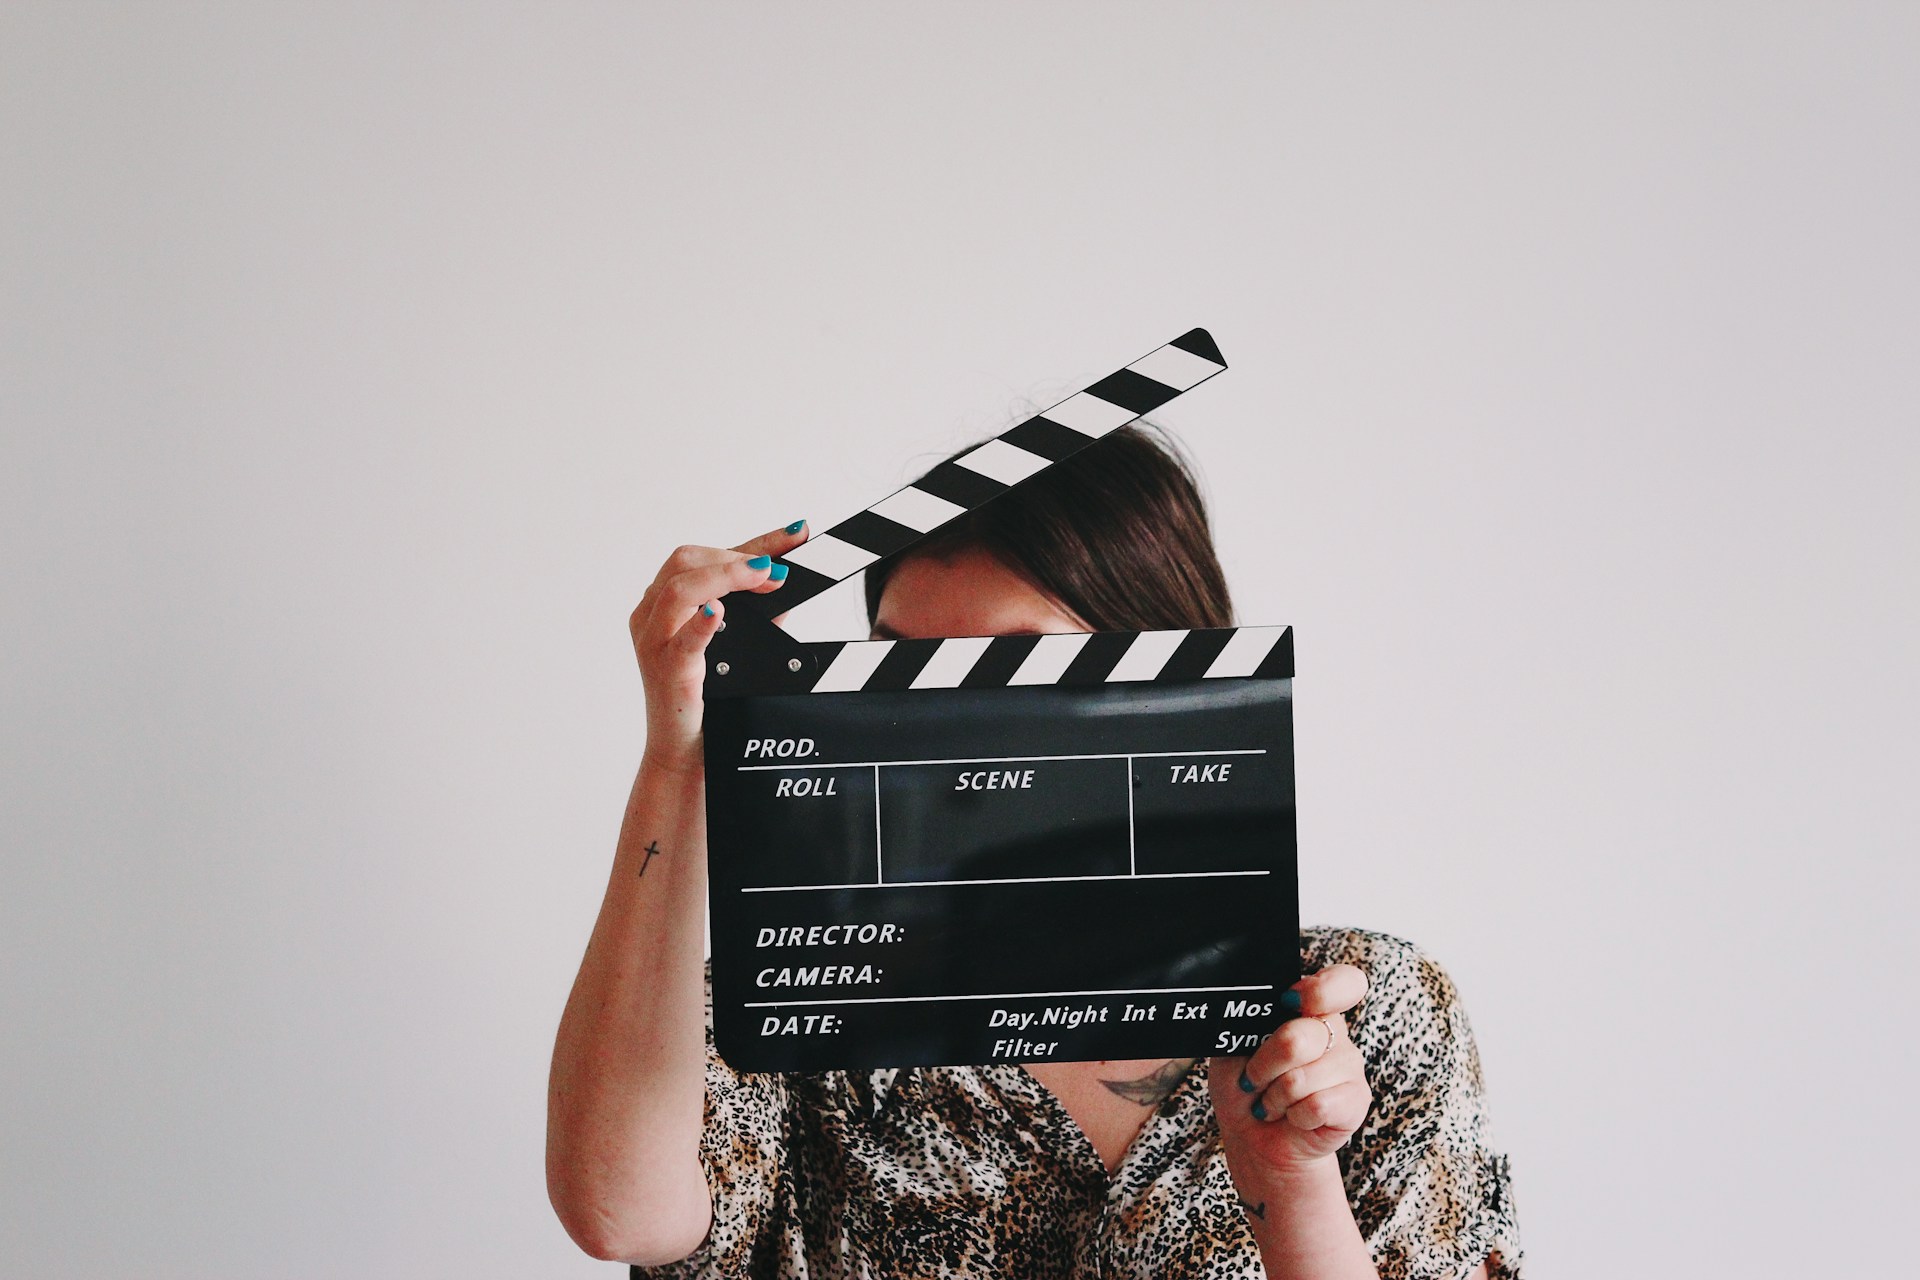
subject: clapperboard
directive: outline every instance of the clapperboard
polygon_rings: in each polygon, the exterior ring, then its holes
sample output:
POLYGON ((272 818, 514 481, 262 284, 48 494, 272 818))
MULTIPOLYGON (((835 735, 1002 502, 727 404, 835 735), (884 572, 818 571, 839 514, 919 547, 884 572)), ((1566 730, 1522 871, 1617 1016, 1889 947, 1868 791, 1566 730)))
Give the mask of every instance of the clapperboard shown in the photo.
POLYGON ((716 1047, 737 1070, 782 1071, 1244 1054, 1277 1024, 1276 997, 1300 976, 1291 705, 1292 635, 1287 627, 801 643, 770 619, 875 563, 901 555, 941 527, 1216 374, 1226 366, 1209 333, 1196 328, 785 554, 790 576, 776 593, 729 595, 726 627, 709 644, 704 728, 716 1047))

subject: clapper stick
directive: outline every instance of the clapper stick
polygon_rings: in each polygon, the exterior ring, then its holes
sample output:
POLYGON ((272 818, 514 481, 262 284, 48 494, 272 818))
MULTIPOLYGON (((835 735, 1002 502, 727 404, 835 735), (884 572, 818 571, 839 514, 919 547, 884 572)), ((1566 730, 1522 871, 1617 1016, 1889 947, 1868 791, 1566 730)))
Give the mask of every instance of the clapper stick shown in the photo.
POLYGON ((1024 1061, 1172 1057, 1246 1051, 1273 1027, 1277 993, 1299 976, 1291 701, 1292 629, 1278 626, 801 643, 771 619, 862 570, 904 554, 944 527, 1225 368, 1208 332, 1196 328, 824 531, 782 558, 791 571, 780 592, 729 594, 727 627, 709 642, 704 730, 716 1047, 738 1070, 779 1071, 1024 1061))
POLYGON ((859 572, 907 552, 939 529, 1221 372, 1227 365, 1207 330, 1195 328, 957 458, 944 462, 920 479, 813 537, 777 560, 790 568, 785 584, 775 593, 734 593, 727 597, 728 627, 708 643, 708 698, 811 689, 823 673, 821 647, 802 644, 772 622, 773 616, 792 609, 859 572))

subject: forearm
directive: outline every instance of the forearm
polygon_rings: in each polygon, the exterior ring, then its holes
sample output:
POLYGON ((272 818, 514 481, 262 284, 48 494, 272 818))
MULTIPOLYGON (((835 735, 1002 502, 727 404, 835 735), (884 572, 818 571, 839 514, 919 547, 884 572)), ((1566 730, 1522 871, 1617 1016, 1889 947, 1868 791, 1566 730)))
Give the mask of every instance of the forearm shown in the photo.
POLYGON ((1336 1159, 1328 1157, 1288 1174, 1266 1173, 1237 1187, 1269 1280, 1378 1280, 1378 1274, 1351 1212, 1336 1159))
POLYGON ((706 882, 704 789, 698 773, 679 773, 643 764, 630 795, 605 896, 556 1036, 549 1086, 547 1173, 550 1197, 564 1225, 582 1247, 600 1257, 683 1253, 697 1246, 707 1230, 711 1207, 698 1156, 704 1089, 703 931, 706 882))

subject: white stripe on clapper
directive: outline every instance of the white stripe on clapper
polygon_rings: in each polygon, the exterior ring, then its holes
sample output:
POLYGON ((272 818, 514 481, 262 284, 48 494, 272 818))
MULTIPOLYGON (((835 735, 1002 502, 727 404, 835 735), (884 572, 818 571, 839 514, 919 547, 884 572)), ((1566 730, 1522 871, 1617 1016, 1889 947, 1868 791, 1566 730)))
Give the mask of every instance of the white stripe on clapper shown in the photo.
POLYGON ((897 492, 869 509, 874 513, 917 532, 926 533, 953 518, 965 513, 965 508, 920 489, 911 486, 897 492))
POLYGON ((1272 649, 1286 628, 1282 627, 1256 627, 1237 630, 1205 673, 1205 678, 1236 677, 1251 675, 1272 649))
POLYGON ((1167 386, 1183 392, 1221 370, 1224 366, 1169 344, 1162 347, 1128 367, 1132 371, 1167 386))
POLYGON ((1083 391, 1046 410, 1042 417, 1090 436, 1102 436, 1139 416, 1133 411, 1083 391))
POLYGON ((1107 682, 1151 681, 1157 676, 1189 632, 1184 630, 1144 632, 1139 634, 1107 677, 1107 682))
POLYGON ((958 465, 1011 486, 1016 484, 1050 465, 1050 460, 996 438, 981 445, 955 460, 958 465))
POLYGON ((837 581, 843 580, 880 558, 876 554, 835 537, 829 533, 822 533, 783 555, 784 559, 837 581))
POLYGON ((1016 672, 1007 682, 1009 686, 1050 684, 1057 683, 1080 650, 1090 638, 1091 633, 1081 632, 1043 635, 1016 672))
POLYGON ((840 651, 812 688, 813 693, 849 691, 861 689, 891 648, 894 641, 849 642, 840 651))
POLYGON ((912 689, 957 687, 992 642, 993 636, 952 638, 945 640, 939 645, 931 659, 909 685, 912 689))

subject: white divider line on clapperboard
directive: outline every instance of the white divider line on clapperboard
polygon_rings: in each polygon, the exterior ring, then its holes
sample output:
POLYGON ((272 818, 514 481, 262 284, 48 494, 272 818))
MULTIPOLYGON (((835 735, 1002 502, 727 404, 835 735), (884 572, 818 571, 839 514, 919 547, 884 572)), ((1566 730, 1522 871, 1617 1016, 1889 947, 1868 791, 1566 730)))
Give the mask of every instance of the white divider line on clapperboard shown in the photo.
POLYGON ((1137 874, 1135 820, 1132 778, 1132 765, 1134 757, 1130 755, 1126 760, 1126 772, 1129 784, 1127 788, 1129 852, 1129 876, 1137 874))
POLYGON ((1184 994, 1275 990, 1273 983, 1248 985, 1070 991, 962 994, 955 995, 848 998, 747 1002, 742 1008, 779 1008, 797 1006, 845 1005, 857 1004, 929 1002, 990 999, 1005 1000, 1107 996, 1184 994))
POLYGON ((909 881, 783 886, 750 886, 739 889, 743 893, 794 892, 828 890, 1009 884, 1026 884, 1093 881, 1188 878, 1265 876, 1272 873, 1266 869, 1246 869, 1185 872, 1153 872, 1142 874, 1119 874, 909 881))
POLYGON ((1085 760, 1268 754, 1266 748, 1122 753, 1103 753, 905 760, 844 762, 838 763, 812 762, 791 764, 749 765, 736 766, 736 772, 881 767, 902 767, 924 765, 981 764, 1085 760))
POLYGON ((1091 875, 1079 876, 884 882, 879 770, 884 767, 908 767, 924 765, 979 764, 1117 759, 1126 761, 1129 780, 1133 759, 1150 758, 1268 754, 1265 748, 1094 754, 849 762, 736 766, 736 771, 777 771, 803 769, 873 768, 876 848, 876 880, 872 883, 784 886, 743 886, 741 893, 781 892, 915 886, 919 887, 1138 879, 1268 875, 1266 870, 1151 873, 1137 874, 1134 802, 1131 784, 1128 789, 1129 872, 1125 875, 1091 875))

